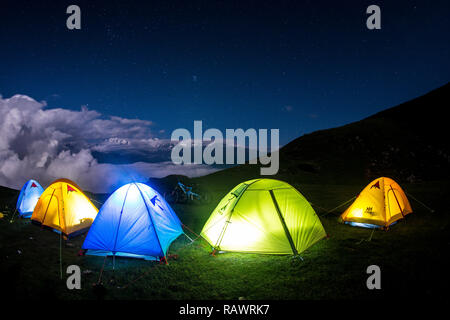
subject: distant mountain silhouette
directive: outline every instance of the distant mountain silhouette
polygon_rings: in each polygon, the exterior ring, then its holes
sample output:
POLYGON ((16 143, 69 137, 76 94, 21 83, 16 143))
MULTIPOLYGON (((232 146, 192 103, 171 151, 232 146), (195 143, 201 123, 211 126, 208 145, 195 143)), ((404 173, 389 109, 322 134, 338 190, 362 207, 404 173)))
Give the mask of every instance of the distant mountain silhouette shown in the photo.
MULTIPOLYGON (((324 183, 331 184, 362 183, 379 176, 389 176, 401 182, 410 182, 440 180, 449 180, 450 153, 447 135, 447 117, 446 110, 450 103, 450 83, 443 86, 424 95, 356 122, 336 128, 318 131, 299 137, 280 149, 280 169, 275 178, 301 183, 324 183)), ((228 181, 231 186, 243 180, 259 177, 259 165, 241 165, 211 174, 197 179, 206 182, 228 181)))
MULTIPOLYGON (((171 161, 171 153, 172 149, 175 144, 171 142, 163 144, 153 150, 147 150, 136 148, 130 148, 126 150, 116 150, 104 152, 96 151, 91 152, 93 156, 99 163, 120 164, 127 164, 139 162, 157 163, 171 161)), ((237 162, 237 156, 239 152, 243 151, 245 161, 249 161, 250 155, 248 148, 236 147, 234 149, 234 161, 237 162)), ((232 167, 232 165, 221 164, 223 165, 212 165, 216 168, 223 169, 232 167)), ((194 148, 192 145, 191 150, 191 161, 194 162, 194 148)), ((210 142, 207 141, 201 146, 203 151, 210 142)), ((226 155, 226 145, 224 144, 222 148, 222 153, 226 155)))

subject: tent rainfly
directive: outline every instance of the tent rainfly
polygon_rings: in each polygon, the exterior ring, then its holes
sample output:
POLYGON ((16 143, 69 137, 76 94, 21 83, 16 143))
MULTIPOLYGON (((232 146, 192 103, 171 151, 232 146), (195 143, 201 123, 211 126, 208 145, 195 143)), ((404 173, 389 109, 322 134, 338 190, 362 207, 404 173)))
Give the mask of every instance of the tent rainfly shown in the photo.
POLYGON ((216 251, 227 251, 272 254, 299 254, 327 235, 317 215, 307 200, 292 186, 284 182, 271 179, 256 179, 241 183, 229 192, 219 203, 204 226, 201 234, 216 251))
POLYGON ((16 206, 18 212, 20 217, 25 218, 30 218, 41 195, 45 191, 42 187, 37 181, 33 180, 28 180, 22 188, 20 192, 16 206))
POLYGON ((169 246, 177 237, 183 233, 181 222, 175 213, 160 194, 147 185, 140 183, 131 183, 121 187, 112 194, 102 206, 92 226, 87 235, 82 247, 86 254, 105 256, 117 256, 137 258, 148 260, 165 260, 169 246))
POLYGON ((372 228, 387 228, 394 223, 403 218, 412 211, 409 201, 401 187, 391 178, 381 177, 371 182, 357 197, 347 210, 340 216, 343 222, 351 225, 372 228))
POLYGON ((53 182, 44 192, 39 199, 37 204, 31 217, 32 223, 50 228, 59 233, 62 233, 66 238, 70 238, 85 232, 89 229, 97 214, 98 210, 76 184, 69 180, 65 179, 61 179, 53 182))

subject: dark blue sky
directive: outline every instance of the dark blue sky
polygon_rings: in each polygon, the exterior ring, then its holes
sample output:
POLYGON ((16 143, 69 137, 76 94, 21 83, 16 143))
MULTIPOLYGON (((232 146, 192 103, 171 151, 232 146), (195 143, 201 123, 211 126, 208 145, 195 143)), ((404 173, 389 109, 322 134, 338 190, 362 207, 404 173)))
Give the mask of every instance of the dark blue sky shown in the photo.
POLYGON ((0 5, 0 92, 5 98, 18 93, 28 95, 39 101, 46 100, 49 107, 79 108, 85 105, 104 114, 155 121, 155 132, 164 129, 167 138, 172 130, 179 127, 193 128, 193 120, 204 120, 204 127, 231 128, 279 128, 283 144, 305 133, 348 123, 423 94, 448 82, 450 77, 449 44, 448 34, 450 30, 449 1, 219 1, 114 1, 2 1, 0 5), (69 31, 66 27, 66 6, 78 3, 82 12, 82 31, 69 31), (373 31, 366 29, 366 7, 377 3, 382 9, 382 29, 373 31))

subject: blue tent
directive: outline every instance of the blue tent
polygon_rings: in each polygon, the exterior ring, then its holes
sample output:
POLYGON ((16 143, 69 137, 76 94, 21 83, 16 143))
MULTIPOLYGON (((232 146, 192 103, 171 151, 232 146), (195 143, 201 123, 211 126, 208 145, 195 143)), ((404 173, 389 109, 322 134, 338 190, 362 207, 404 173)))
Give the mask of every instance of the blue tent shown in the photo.
POLYGON ((147 185, 140 183, 132 183, 121 187, 112 194, 102 206, 89 231, 83 244, 82 248, 86 250, 86 254, 105 256, 109 255, 142 258, 148 260, 158 260, 164 258, 171 243, 183 232, 181 222, 175 213, 160 194, 147 185))
POLYGON ((43 187, 35 180, 29 180, 22 188, 20 192, 18 200, 16 206, 17 211, 19 212, 19 216, 25 218, 30 218, 39 199, 39 198, 44 191, 43 187))

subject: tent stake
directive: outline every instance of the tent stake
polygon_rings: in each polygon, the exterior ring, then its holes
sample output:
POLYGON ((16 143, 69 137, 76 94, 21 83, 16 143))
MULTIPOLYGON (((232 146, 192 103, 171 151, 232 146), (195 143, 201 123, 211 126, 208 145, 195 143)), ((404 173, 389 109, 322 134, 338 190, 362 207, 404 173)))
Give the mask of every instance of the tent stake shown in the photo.
POLYGON ((292 259, 301 259, 299 260, 304 261, 303 257, 299 254, 292 256, 292 259))
POLYGON ((16 208, 13 214, 13 215, 10 220, 10 223, 12 223, 15 215, 17 211, 17 208, 16 208))

